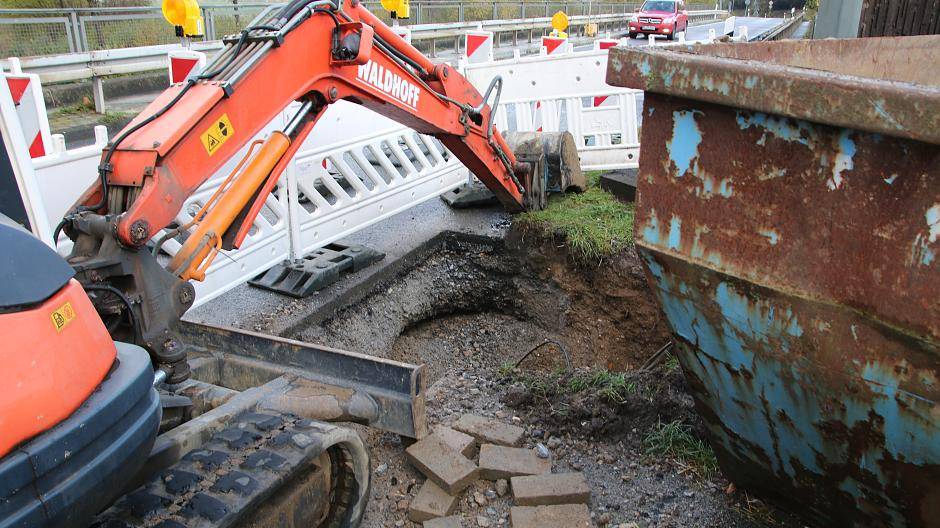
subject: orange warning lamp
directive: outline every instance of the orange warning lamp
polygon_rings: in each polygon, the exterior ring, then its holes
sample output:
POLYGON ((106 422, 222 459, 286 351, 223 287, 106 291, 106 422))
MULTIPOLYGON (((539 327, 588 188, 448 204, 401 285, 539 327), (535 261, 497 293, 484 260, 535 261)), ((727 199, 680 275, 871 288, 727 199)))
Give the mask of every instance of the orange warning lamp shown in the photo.
POLYGON ((164 17, 168 22, 176 27, 177 35, 186 38, 196 38, 204 36, 204 22, 200 12, 199 6, 196 0, 163 0, 162 5, 162 12, 164 17))

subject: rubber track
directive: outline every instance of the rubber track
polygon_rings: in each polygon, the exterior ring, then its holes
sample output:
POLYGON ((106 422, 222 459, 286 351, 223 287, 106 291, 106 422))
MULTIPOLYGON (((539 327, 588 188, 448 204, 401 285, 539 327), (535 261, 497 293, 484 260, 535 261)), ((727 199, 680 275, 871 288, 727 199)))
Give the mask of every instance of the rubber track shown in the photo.
MULTIPOLYGON (((123 497, 97 519, 93 526, 103 528, 222 528, 236 525, 244 513, 252 511, 295 475, 309 466, 324 450, 319 440, 320 434, 337 427, 325 423, 304 419, 288 414, 247 412, 237 416, 227 428, 217 433, 201 447, 188 453, 175 465, 156 476, 148 483, 123 497)), ((329 450, 338 481, 333 490, 334 498, 332 520, 327 526, 344 526, 343 518, 351 498, 356 496, 354 479, 347 470, 342 449, 329 450)))

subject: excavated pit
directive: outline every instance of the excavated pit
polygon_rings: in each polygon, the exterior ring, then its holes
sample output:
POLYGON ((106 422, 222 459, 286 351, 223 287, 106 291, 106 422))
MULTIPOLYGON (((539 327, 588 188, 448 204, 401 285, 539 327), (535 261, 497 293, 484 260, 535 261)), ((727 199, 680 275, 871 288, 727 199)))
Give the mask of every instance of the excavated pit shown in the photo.
POLYGON ((516 363, 532 349, 548 341, 525 359, 526 368, 553 368, 566 366, 565 353, 569 354, 572 366, 622 370, 637 366, 668 339, 658 311, 649 298, 639 265, 623 261, 611 262, 594 269, 574 271, 565 258, 551 247, 523 241, 521 235, 498 239, 445 232, 408 257, 411 264, 379 282, 370 291, 344 306, 334 307, 329 314, 310 316, 288 330, 287 337, 409 362, 427 364, 431 385, 449 369, 470 369, 516 363))
MULTIPOLYGON (((630 250, 592 267, 572 261, 564 245, 544 236, 530 236, 514 226, 504 238, 486 238, 447 231, 396 262, 385 262, 374 280, 322 305, 314 314, 298 315, 282 336, 427 366, 427 414, 430 425, 450 424, 467 412, 520 424, 526 429, 525 447, 541 442, 550 447, 555 472, 583 472, 592 490, 591 509, 598 525, 617 526, 638 520, 640 526, 692 528, 702 526, 753 528, 766 524, 761 518, 784 519, 755 504, 746 494, 732 492, 722 476, 700 477, 691 467, 662 458, 648 457, 644 437, 667 422, 687 423, 700 438, 703 431, 679 369, 662 361, 652 368, 642 368, 669 340, 666 324, 654 302, 636 253, 630 250), (592 375, 606 369, 626 378, 623 391, 613 398, 597 389, 571 389, 574 376, 592 375), (561 383, 554 393, 538 393, 532 383, 561 383), (504 368, 525 358, 516 369, 504 368), (566 369, 565 351, 570 358, 571 369, 566 369)), ((372 494, 363 528, 418 527, 407 518, 409 501, 413 500, 424 479, 404 458, 405 441, 395 435, 360 427, 371 449, 373 464, 372 494)), ((494 496, 493 483, 480 480, 464 493, 456 512, 467 525, 507 525, 512 496, 494 496)), ((800 524, 783 521, 779 526, 796 527, 800 524)))

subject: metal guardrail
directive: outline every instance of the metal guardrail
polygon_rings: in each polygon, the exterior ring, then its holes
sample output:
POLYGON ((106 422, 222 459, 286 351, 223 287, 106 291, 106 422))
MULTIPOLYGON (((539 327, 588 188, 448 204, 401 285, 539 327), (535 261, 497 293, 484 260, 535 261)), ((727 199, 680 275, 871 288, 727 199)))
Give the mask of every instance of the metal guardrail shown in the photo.
MULTIPOLYGON (((167 54, 171 51, 183 49, 179 43, 100 50, 44 56, 19 58, 18 63, 23 72, 38 74, 43 85, 165 69, 167 65, 167 54)), ((529 40, 535 31, 546 31, 551 18, 540 17, 520 20, 491 20, 480 22, 465 22, 411 25, 413 42, 428 42, 432 55, 436 40, 459 40, 467 30, 481 28, 499 34, 512 33, 514 43, 519 32, 529 32, 529 40)), ((580 15, 571 17, 570 22, 575 31, 589 23, 594 23, 611 28, 625 25, 628 17, 622 14, 604 15, 580 15)), ((702 22, 724 18, 728 13, 719 10, 689 11, 691 21, 702 22)), ((220 40, 193 42, 190 49, 210 54, 223 48, 220 40)), ((10 60, 5 60, 0 62, 4 70, 10 71, 14 68, 10 60)), ((459 51, 459 42, 455 42, 455 51, 459 51)))
MULTIPOLYGON (((127 7, 121 8, 44 9, 0 9, 0 57, 47 55, 176 43, 174 29, 163 20, 159 7, 127 7)), ((466 22, 489 20, 547 17, 560 9, 572 16, 595 16, 630 13, 637 7, 637 3, 563 1, 507 1, 485 2, 478 0, 463 2, 448 0, 416 0, 411 3, 412 15, 409 25, 466 22)), ((201 7, 206 24, 206 41, 216 40, 240 29, 264 8, 272 4, 247 3, 235 5, 206 5, 201 7)), ((365 5, 388 23, 387 13, 382 9, 378 0, 365 0, 365 5)))
POLYGON ((771 40, 776 40, 788 36, 796 26, 803 22, 804 18, 804 13, 800 12, 799 14, 795 14, 792 18, 785 17, 779 25, 771 30, 760 35, 757 39, 762 41, 771 40))

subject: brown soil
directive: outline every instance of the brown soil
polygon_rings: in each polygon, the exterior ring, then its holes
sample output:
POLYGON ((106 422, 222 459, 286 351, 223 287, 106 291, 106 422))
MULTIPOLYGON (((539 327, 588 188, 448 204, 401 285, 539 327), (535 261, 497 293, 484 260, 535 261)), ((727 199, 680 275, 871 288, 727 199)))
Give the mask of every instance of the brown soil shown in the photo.
POLYGON ((569 301, 565 332, 574 345, 570 350, 573 365, 617 371, 633 370, 639 367, 670 339, 666 322, 652 296, 637 254, 632 248, 593 266, 588 266, 572 261, 566 249, 558 241, 518 229, 510 232, 506 244, 524 259, 527 269, 544 281, 553 283, 566 293, 569 301))

